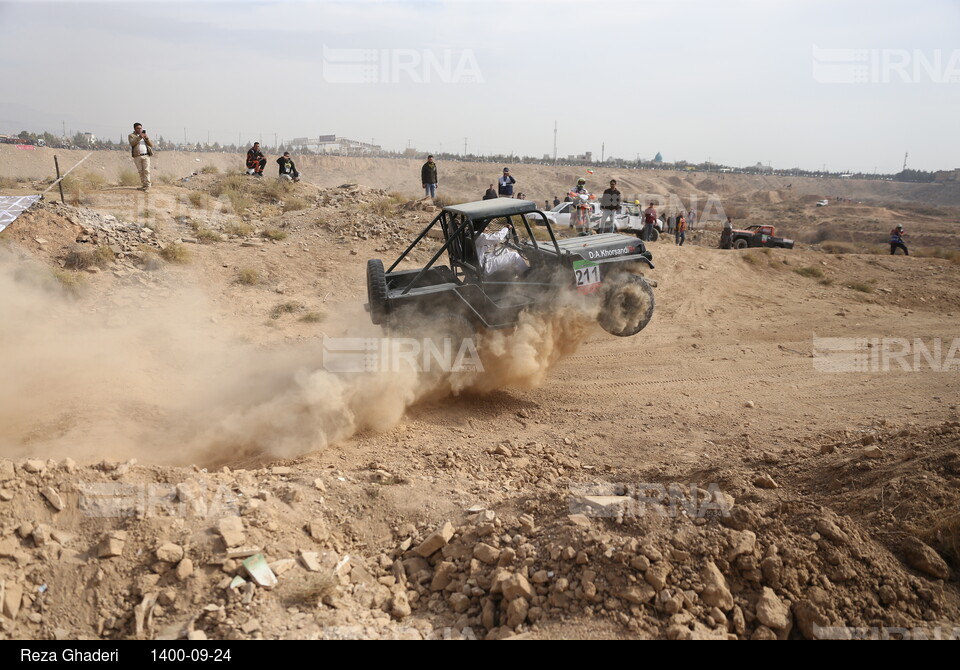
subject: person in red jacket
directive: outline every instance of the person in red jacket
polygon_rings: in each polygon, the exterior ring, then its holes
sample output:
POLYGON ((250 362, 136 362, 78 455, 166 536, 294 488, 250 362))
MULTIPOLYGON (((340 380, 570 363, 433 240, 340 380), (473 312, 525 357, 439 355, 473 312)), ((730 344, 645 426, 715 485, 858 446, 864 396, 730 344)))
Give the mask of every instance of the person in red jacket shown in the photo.
POLYGON ((891 231, 890 242, 891 250, 890 254, 895 256, 897 249, 902 249, 905 255, 910 255, 907 248, 903 241, 904 232, 903 231, 903 224, 899 224, 891 231))

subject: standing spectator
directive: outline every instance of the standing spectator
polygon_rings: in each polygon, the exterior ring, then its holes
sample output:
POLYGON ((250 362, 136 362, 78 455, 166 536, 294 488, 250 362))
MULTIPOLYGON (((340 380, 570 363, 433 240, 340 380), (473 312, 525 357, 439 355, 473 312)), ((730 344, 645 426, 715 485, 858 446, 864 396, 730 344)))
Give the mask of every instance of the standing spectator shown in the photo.
POLYGON ((732 219, 729 215, 723 226, 720 241, 720 249, 731 249, 733 226, 732 219))
POLYGON ((555 207, 561 204, 561 202, 558 196, 555 195, 554 199, 553 200, 553 206, 555 207))
POLYGON ((498 197, 497 193, 494 189, 494 184, 490 183, 487 190, 485 192, 482 199, 484 200, 495 199, 498 197))
POLYGON ((255 142, 252 148, 247 151, 246 166, 248 171, 253 170, 252 174, 257 177, 262 177, 264 168, 266 163, 266 159, 260 148, 260 142, 255 142))
POLYGON ((433 155, 429 155, 426 162, 421 169, 421 180, 425 193, 425 197, 435 198, 438 181, 437 168, 433 155))
POLYGON ((688 213, 687 220, 687 225, 689 230, 693 230, 696 220, 696 214, 695 210, 691 209, 688 213))
POLYGON ((550 202, 548 198, 546 201, 545 199, 545 211, 550 209, 550 202))
POLYGON ((891 250, 890 254, 895 256, 897 249, 902 249, 905 255, 909 255, 908 250, 903 240, 904 233, 902 224, 898 224, 891 232, 890 241, 891 250))
POLYGON ((279 166, 279 178, 283 179, 285 177, 295 182, 299 182, 299 174, 289 152, 284 152, 283 156, 277 159, 277 163, 279 166))
POLYGON ((502 176, 498 179, 498 193, 500 197, 513 197, 514 193, 513 190, 513 186, 516 182, 515 178, 510 175, 509 168, 504 167, 502 176))
POLYGON ((617 180, 611 180, 609 189, 605 189, 601 197, 601 212, 602 214, 599 229, 599 233, 608 232, 616 232, 616 227, 615 216, 619 212, 622 200, 620 191, 616 188, 617 184, 617 180), (609 220, 609 231, 606 226, 609 220))
POLYGON ((150 158, 152 155, 152 143, 146 132, 140 123, 135 123, 133 127, 134 131, 128 136, 128 140, 131 146, 131 154, 137 169, 142 185, 139 189, 145 191, 149 189, 151 185, 150 170, 150 158))
POLYGON ((678 214, 676 225, 675 241, 678 246, 682 246, 685 240, 685 234, 687 226, 686 220, 682 214, 678 214))
POLYGON ((643 230, 641 234, 641 239, 644 241, 650 241, 654 227, 658 217, 657 212, 652 201, 644 212, 643 218, 644 224, 643 230))

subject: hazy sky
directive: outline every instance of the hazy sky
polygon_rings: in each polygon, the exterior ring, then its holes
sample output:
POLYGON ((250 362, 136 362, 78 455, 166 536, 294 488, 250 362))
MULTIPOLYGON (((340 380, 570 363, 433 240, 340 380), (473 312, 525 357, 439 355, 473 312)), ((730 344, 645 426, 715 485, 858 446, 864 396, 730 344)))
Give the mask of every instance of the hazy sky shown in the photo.
POLYGON ((69 129, 120 139, 137 120, 156 136, 195 141, 246 142, 332 134, 381 144, 386 148, 462 152, 466 136, 470 153, 552 154, 554 119, 558 124, 558 154, 593 152, 598 159, 604 142, 607 156, 702 160, 738 165, 772 162, 773 167, 897 172, 909 150, 909 167, 927 170, 960 167, 960 1, 956 0, 689 0, 614 2, 443 1, 341 2, 280 0, 260 2, 0 2, 0 131, 69 129))

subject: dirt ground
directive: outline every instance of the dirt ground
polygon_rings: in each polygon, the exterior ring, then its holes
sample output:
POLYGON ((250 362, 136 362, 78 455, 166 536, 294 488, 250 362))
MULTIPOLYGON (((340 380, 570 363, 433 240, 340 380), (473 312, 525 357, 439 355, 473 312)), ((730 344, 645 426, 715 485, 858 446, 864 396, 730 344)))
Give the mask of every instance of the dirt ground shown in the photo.
MULTIPOLYGON (((960 355, 960 266, 948 258, 826 252, 819 246, 738 252, 713 249, 707 236, 679 248, 665 238, 653 244, 656 308, 652 323, 635 338, 614 338, 579 314, 529 315, 515 331, 480 334, 483 371, 460 378, 424 373, 332 373, 323 369, 327 337, 380 337, 364 311, 366 258, 392 259, 433 215, 429 205, 401 197, 411 165, 318 158, 319 179, 285 190, 246 179, 240 200, 212 197, 232 178, 221 172, 158 185, 148 194, 109 184, 76 193, 75 205, 43 204, 0 233, 0 349, 0 625, 0 637, 27 638, 639 637, 772 639, 830 637, 956 636, 959 629, 960 355), (860 338, 861 371, 825 372, 817 338, 860 338), (257 587, 242 560, 262 552, 280 581, 276 588, 257 587), (936 354, 892 360, 886 347, 918 342, 936 354)), ((910 227, 931 245, 957 249, 953 197, 910 199, 933 191, 896 184, 832 184, 873 198, 826 214, 800 180, 763 188, 729 176, 722 195, 752 223, 772 216, 800 240, 825 225, 854 220, 880 239, 900 215, 923 210, 910 227)), ((464 197, 475 186, 485 165, 445 166, 464 197)), ((541 201, 567 177, 539 168, 541 201)), ((637 191, 671 186, 638 172, 637 191)), ((41 167, 16 166, 17 173, 43 177, 41 167)), ((414 260, 423 263, 437 244, 432 239, 414 260)))

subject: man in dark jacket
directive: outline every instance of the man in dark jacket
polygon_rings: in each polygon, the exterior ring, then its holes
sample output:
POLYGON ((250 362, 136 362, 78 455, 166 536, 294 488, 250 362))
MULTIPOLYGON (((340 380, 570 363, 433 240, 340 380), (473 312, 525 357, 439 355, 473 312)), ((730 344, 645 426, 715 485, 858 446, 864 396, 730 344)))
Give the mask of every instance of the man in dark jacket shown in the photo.
POLYGON ((509 168, 504 167, 503 170, 503 174, 498 181, 498 193, 500 197, 513 197, 513 186, 516 182, 515 178, 510 175, 509 168))
POLYGON ((279 166, 279 177, 282 178, 285 176, 295 182, 299 181, 299 174, 289 152, 284 152, 283 156, 277 159, 277 163, 279 166))
POLYGON ((898 224, 891 232, 890 239, 891 255, 895 255, 898 249, 902 249, 905 255, 909 255, 908 250, 903 240, 904 234, 902 224, 898 224))
POLYGON ((601 199, 601 205, 602 215, 599 227, 599 232, 616 232, 615 216, 619 211, 621 204, 621 192, 616 188, 617 184, 616 180, 610 180, 610 187, 603 192, 601 199), (609 228, 607 224, 609 221, 609 228))
POLYGON ((435 198, 438 180, 437 173, 437 166, 432 155, 429 155, 427 161, 421 168, 421 179, 422 185, 425 191, 425 197, 435 198))
POLYGON ((643 228, 641 234, 641 239, 644 241, 650 241, 658 217, 657 212, 654 206, 654 202, 650 201, 648 208, 643 212, 643 228))
POLYGON ((263 170, 266 164, 266 160, 260 148, 260 142, 255 142, 252 148, 247 151, 246 166, 248 170, 253 170, 253 175, 259 177, 263 177, 263 170))
POLYGON ((491 182, 488 187, 483 196, 483 200, 495 199, 499 196, 496 191, 493 187, 494 186, 491 182))

